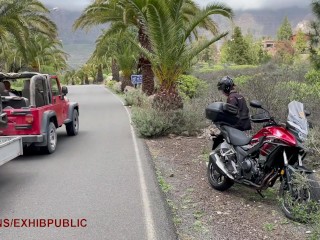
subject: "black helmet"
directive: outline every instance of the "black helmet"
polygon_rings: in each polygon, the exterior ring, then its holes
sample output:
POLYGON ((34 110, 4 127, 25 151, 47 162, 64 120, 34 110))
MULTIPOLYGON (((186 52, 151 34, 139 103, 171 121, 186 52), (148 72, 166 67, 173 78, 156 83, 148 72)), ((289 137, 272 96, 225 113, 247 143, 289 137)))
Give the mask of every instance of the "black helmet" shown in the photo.
POLYGON ((220 90, 224 92, 224 93, 229 94, 232 89, 234 85, 233 79, 228 76, 224 76, 226 77, 221 78, 218 83, 217 86, 219 91, 220 90))

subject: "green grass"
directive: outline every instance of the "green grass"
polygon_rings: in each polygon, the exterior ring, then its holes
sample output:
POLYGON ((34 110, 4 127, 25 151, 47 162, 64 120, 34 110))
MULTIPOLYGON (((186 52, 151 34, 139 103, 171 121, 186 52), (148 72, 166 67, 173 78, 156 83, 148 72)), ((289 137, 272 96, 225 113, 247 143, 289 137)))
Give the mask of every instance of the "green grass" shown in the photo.
POLYGON ((228 69, 233 70, 239 70, 259 67, 255 65, 240 65, 222 64, 213 64, 203 63, 199 63, 195 66, 197 67, 194 67, 195 71, 202 73, 207 73, 219 71, 228 69))
POLYGON ((160 186, 163 192, 168 193, 172 188, 172 186, 166 182, 162 175, 161 176, 161 172, 159 171, 155 172, 157 173, 157 178, 160 186))
POLYGON ((271 223, 265 223, 263 226, 265 230, 270 232, 274 230, 275 230, 276 226, 275 224, 271 223))

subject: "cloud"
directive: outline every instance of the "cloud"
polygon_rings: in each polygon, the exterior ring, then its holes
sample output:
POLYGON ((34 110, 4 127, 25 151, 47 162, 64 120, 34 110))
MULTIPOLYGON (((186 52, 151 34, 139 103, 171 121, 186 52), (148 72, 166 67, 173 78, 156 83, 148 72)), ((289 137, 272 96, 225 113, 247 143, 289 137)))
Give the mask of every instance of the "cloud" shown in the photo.
POLYGON ((91 1, 89 0, 41 0, 41 2, 51 7, 61 9, 76 10, 80 10, 84 9, 87 5, 89 5, 91 1))
MULTIPOLYGON (((309 7, 312 0, 216 0, 218 1, 212 0, 194 0, 203 7, 209 3, 224 3, 230 7, 235 10, 261 9, 278 9, 297 6, 300 7, 309 7)), ((84 8, 93 1, 87 0, 42 0, 42 2, 51 6, 71 10, 80 10, 84 8)))
POLYGON ((258 9, 279 9, 289 7, 309 7, 311 3, 311 0, 258 0, 225 0, 221 1, 203 0, 195 0, 196 2, 202 6, 204 6, 209 3, 213 3, 217 2, 219 3, 223 3, 235 10, 239 10, 258 9))

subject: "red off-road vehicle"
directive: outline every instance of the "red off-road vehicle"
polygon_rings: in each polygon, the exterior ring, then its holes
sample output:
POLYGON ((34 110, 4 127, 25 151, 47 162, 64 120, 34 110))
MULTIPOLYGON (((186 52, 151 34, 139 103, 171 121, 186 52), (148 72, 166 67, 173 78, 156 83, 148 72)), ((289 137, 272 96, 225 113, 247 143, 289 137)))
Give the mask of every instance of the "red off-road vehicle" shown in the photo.
POLYGON ((79 130, 79 105, 75 102, 71 102, 65 97, 68 92, 67 87, 61 85, 57 76, 51 76, 47 74, 43 74, 30 72, 24 72, 22 73, 0 73, 0 90, 2 110, 0 117, 0 136, 18 136, 22 138, 22 142, 24 147, 34 146, 39 147, 47 153, 53 153, 57 145, 57 136, 56 129, 65 124, 68 136, 77 135, 79 130))

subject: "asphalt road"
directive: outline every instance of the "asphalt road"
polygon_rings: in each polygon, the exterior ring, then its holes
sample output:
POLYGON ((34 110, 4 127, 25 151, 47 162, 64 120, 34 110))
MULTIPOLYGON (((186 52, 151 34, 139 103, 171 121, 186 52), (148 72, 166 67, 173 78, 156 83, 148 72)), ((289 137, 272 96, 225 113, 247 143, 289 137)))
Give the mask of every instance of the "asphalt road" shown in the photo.
POLYGON ((129 240, 155 239, 164 240, 176 239, 172 223, 168 214, 154 174, 153 166, 144 145, 139 138, 136 143, 132 136, 130 122, 126 111, 119 100, 102 86, 71 86, 69 90, 68 99, 80 102, 80 131, 78 136, 72 137, 67 137, 64 126, 58 130, 58 145, 55 153, 51 155, 34 154, 20 157, 0 167, 0 220, 4 226, 4 219, 27 219, 28 222, 17 221, 15 224, 23 227, 0 228, 0 239, 9 240, 48 240, 72 240, 85 240, 89 239, 114 240, 120 239, 129 240), (33 227, 36 223, 31 219, 57 219, 57 224, 62 219, 73 219, 73 225, 77 225, 77 219, 86 219, 80 223, 87 227, 33 227))

